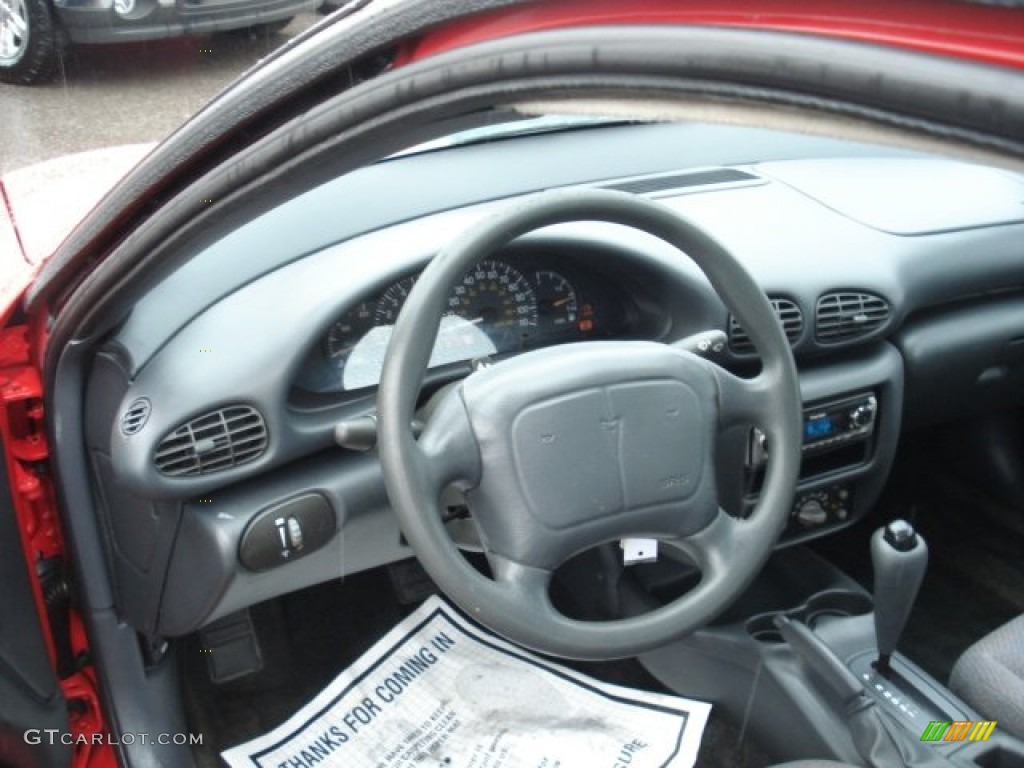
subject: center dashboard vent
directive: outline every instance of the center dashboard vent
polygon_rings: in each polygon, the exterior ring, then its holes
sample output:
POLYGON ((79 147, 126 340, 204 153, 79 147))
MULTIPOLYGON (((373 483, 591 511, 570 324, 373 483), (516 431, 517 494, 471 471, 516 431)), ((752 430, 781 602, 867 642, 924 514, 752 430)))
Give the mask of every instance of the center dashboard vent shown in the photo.
POLYGON ((264 453, 268 444, 268 434, 263 417, 256 409, 246 405, 232 405, 199 416, 180 426, 164 438, 157 447, 154 458, 156 469, 163 474, 175 477, 201 475, 221 471, 254 460, 264 453))
MULTIPOLYGON (((774 298, 769 300, 791 346, 801 335, 804 327, 803 314, 798 305, 789 299, 774 298)), ((729 346, 732 352, 739 354, 749 354, 755 352, 755 348, 749 336, 733 315, 729 316, 729 346)))
POLYGON ((884 325, 889 318, 890 310, 889 304, 882 298, 873 294, 858 292, 835 292, 820 296, 816 308, 816 339, 823 343, 836 343, 866 336, 884 325))

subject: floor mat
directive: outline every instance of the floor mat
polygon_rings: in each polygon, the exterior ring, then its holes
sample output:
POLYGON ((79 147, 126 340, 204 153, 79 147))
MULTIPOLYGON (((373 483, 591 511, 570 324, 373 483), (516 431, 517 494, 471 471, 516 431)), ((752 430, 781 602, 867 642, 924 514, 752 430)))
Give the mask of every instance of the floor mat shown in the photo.
MULTIPOLYGON (((265 664, 262 671, 244 680, 218 685, 209 682, 205 658, 194 637, 187 640, 179 653, 191 730, 204 734, 204 743, 196 753, 198 768, 222 768, 221 752, 266 732, 281 724, 413 609, 395 599, 386 570, 378 569, 314 587, 253 607, 253 620, 258 630, 265 664)), ((768 756, 743 736, 735 724, 712 711, 697 759, 697 766, 712 768, 761 768, 772 763, 768 756)), ((606 662, 563 661, 559 662, 605 682, 653 692, 669 692, 634 659, 606 662)))
POLYGON ((223 755, 233 768, 334 765, 350 768, 408 768, 424 764, 470 768, 525 768, 613 764, 644 768, 693 766, 710 706, 704 702, 606 684, 530 653, 478 627, 438 597, 430 597, 280 727, 223 755))
POLYGON ((200 768, 215 768, 223 765, 218 753, 276 727, 309 700, 330 680, 370 647, 387 630, 412 610, 394 600, 386 570, 375 570, 319 585, 253 607, 252 612, 264 659, 263 671, 242 680, 219 685, 211 683, 197 637, 189 637, 179 654, 182 664, 184 689, 191 727, 204 734, 204 743, 196 755, 200 768))

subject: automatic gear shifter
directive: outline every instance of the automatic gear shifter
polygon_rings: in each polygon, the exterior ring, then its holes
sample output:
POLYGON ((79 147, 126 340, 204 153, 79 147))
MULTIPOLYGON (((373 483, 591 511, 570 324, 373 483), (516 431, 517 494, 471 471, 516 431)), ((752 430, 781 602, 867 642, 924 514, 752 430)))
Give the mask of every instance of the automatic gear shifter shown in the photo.
POLYGON ((909 523, 903 520, 895 520, 874 532, 871 542, 871 554, 874 572, 875 627, 879 656, 875 666, 880 673, 888 672, 890 659, 905 626, 919 589, 927 565, 928 553, 926 544, 909 523))
POLYGON ((929 717, 950 720, 958 718, 940 710, 926 691, 929 686, 923 679, 921 689, 895 672, 880 683, 878 679, 888 671, 890 658, 905 625, 922 580, 927 562, 927 546, 906 521, 898 520, 873 533, 871 552, 875 573, 875 624, 879 653, 876 676, 862 670, 853 673, 829 645, 810 628, 781 614, 775 617, 774 623, 792 651, 814 672, 813 679, 830 690, 833 700, 841 700, 851 740, 864 765, 870 768, 952 768, 966 764, 920 741, 919 712, 912 715, 910 725, 899 712, 908 712, 907 703, 914 702, 927 723, 929 717))

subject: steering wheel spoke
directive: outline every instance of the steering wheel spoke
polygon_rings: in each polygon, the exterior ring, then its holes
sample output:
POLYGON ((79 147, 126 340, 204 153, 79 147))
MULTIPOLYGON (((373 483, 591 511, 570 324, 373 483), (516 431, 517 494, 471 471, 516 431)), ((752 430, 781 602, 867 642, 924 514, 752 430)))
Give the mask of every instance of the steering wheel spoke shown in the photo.
POLYGON ((771 394, 774 383, 769 375, 763 372, 753 379, 741 378, 714 363, 706 362, 717 383, 719 407, 719 428, 723 429, 733 426, 752 423, 760 425, 766 423, 766 410, 771 407, 771 394))
POLYGON ((548 592, 553 572, 549 569, 522 564, 496 555, 490 555, 488 559, 496 582, 504 590, 514 593, 534 605, 541 606, 549 603, 548 592))
POLYGON ((428 423, 415 446, 415 455, 425 478, 430 484, 430 491, 436 495, 451 485, 464 489, 474 486, 478 482, 482 470, 479 449, 457 394, 450 394, 445 397, 451 404, 440 407, 428 423))
MULTIPOLYGON (((726 570, 747 541, 747 536, 743 528, 743 522, 729 515, 720 509, 709 525, 693 534, 665 539, 661 543, 666 550, 674 550, 698 568, 703 576, 702 581, 713 580, 717 578, 726 570)), ((667 556, 672 557, 671 551, 667 556)))

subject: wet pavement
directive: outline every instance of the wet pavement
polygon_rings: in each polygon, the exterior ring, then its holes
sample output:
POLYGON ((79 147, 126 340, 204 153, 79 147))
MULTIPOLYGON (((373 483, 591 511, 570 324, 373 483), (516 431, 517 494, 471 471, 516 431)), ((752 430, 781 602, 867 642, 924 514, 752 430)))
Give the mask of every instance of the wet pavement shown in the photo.
POLYGON ((287 28, 275 34, 228 33, 210 36, 118 45, 80 46, 71 50, 69 58, 51 84, 29 87, 0 84, 0 174, 63 155, 102 147, 157 141, 164 138, 219 91, 264 55, 322 18, 314 12, 297 16, 287 28))

